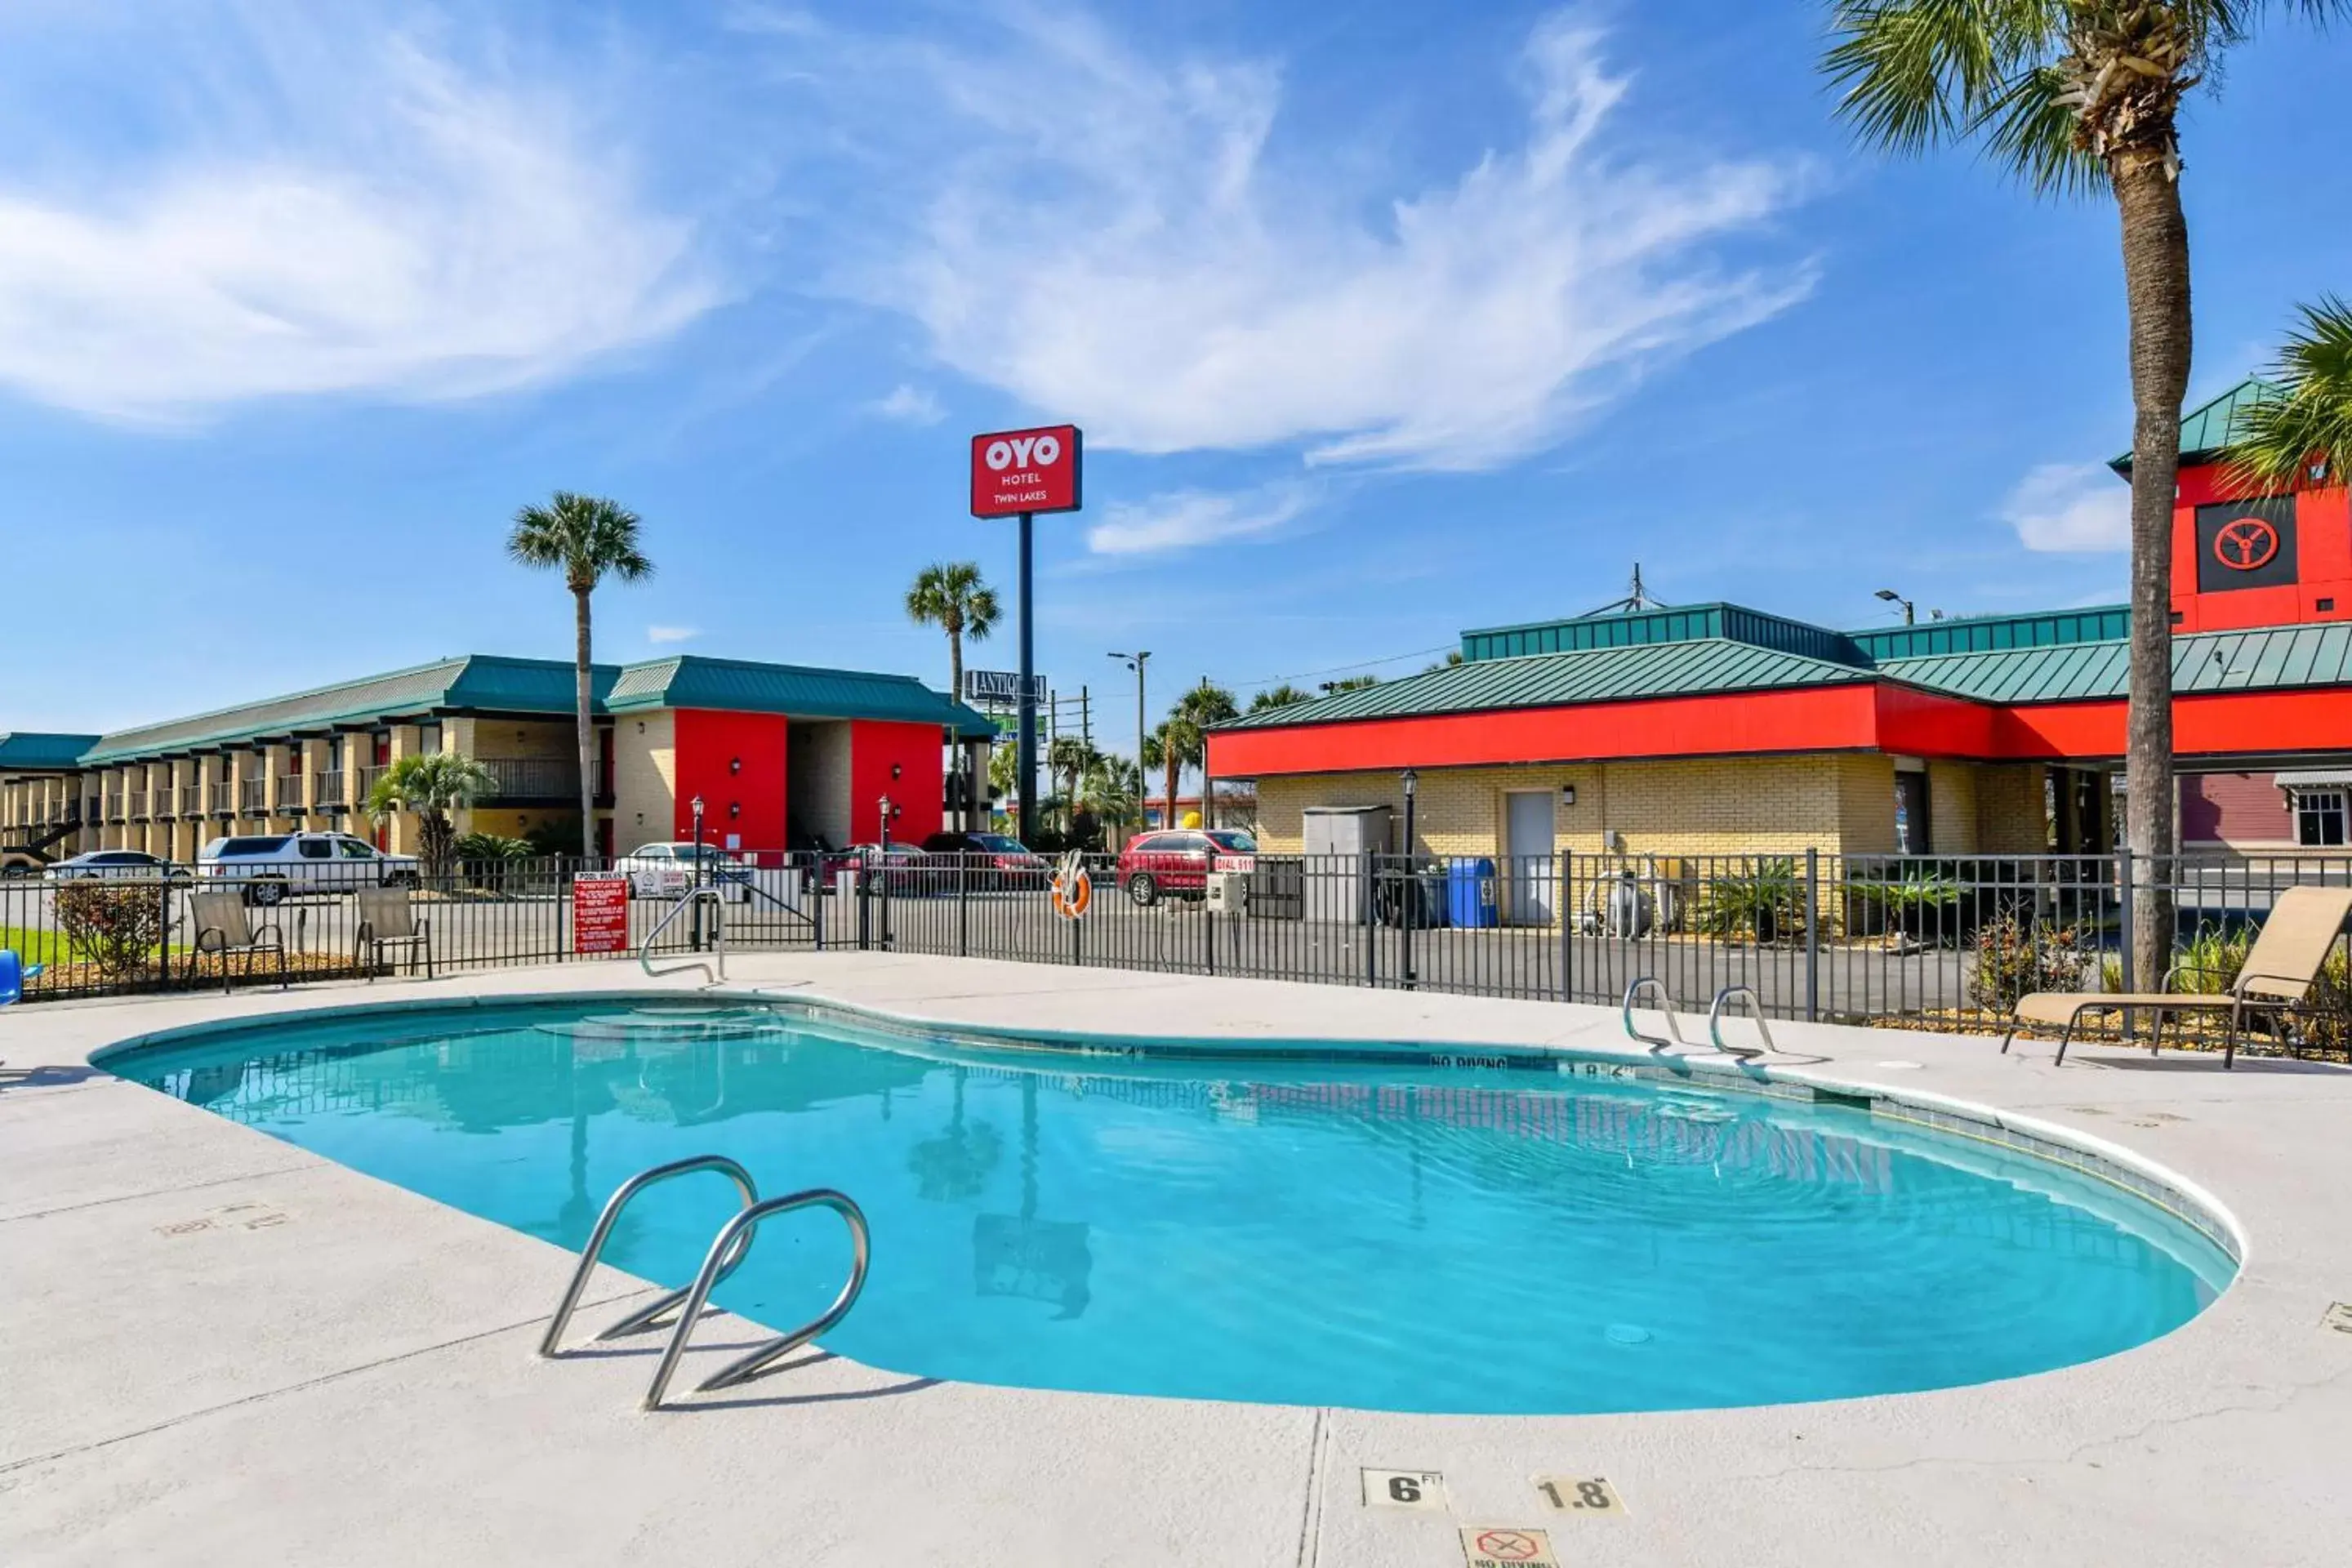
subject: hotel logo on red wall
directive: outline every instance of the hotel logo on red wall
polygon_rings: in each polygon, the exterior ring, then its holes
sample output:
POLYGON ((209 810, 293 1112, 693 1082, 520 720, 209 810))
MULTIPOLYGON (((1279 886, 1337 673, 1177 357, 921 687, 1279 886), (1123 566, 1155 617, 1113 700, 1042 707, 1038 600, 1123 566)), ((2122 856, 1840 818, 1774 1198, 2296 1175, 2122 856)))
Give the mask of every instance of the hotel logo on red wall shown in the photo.
POLYGON ((974 436, 971 442, 971 513, 978 517, 1003 517, 1024 513, 1074 511, 1081 509, 1082 434, 1076 426, 1066 425, 974 436))

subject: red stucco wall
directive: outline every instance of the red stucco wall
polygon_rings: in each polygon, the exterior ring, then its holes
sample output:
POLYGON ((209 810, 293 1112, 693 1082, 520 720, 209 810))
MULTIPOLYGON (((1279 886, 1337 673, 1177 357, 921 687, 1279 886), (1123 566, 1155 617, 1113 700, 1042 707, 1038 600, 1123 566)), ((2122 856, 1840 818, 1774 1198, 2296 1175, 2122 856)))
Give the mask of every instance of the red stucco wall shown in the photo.
POLYGON ((676 779, 674 837, 687 839, 692 834, 691 799, 698 794, 705 799, 705 841, 724 847, 730 834, 738 836, 742 850, 778 850, 785 847, 787 720, 780 715, 678 709, 676 714, 676 779))
POLYGON ((851 828, 855 842, 874 842, 880 837, 880 798, 887 795, 898 810, 891 827, 891 839, 919 842, 942 826, 943 773, 941 729, 934 724, 856 721, 850 726, 851 828))
POLYGON ((2276 785, 2273 774, 2266 772, 2223 773, 2185 776, 2181 781, 2180 834, 2184 843, 2220 843, 2236 846, 2279 846, 2294 842, 2294 824, 2283 792, 2276 785))

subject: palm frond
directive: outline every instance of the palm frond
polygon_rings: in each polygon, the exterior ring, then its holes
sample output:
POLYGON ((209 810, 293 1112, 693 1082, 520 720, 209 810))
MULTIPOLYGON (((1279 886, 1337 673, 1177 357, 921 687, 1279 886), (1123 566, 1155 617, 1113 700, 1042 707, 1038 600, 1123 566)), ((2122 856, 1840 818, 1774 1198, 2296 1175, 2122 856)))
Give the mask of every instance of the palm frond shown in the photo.
POLYGON ((2063 73, 2053 66, 2039 65, 2017 73, 1979 111, 1973 129, 1983 135, 1987 152, 2037 193, 2071 196, 2092 195, 2107 189, 2107 166, 2085 148, 2080 137, 2080 120, 2063 73))
POLYGON ((547 505, 527 506, 518 510, 507 543, 509 556, 522 565, 562 570, 574 590, 589 590, 606 575, 632 583, 652 575, 656 568, 640 545, 640 517, 608 499, 557 490, 547 505))
POLYGON ((2321 479, 2340 483, 2352 468, 2352 304, 2332 294, 2301 309, 2302 324, 2291 332, 2272 374, 2283 389, 2283 395, 2256 404, 2239 416, 2239 436, 2221 457, 2231 480, 2250 489, 2282 490, 2321 479))
POLYGON ((2067 47, 2068 0, 1836 0, 1831 19, 1836 41, 1822 58, 1822 70, 1840 91, 1837 111, 1868 142, 1906 155, 1974 138, 2038 189, 2063 192, 2083 189, 2085 176, 2072 148, 2075 127, 2055 65, 2067 47))

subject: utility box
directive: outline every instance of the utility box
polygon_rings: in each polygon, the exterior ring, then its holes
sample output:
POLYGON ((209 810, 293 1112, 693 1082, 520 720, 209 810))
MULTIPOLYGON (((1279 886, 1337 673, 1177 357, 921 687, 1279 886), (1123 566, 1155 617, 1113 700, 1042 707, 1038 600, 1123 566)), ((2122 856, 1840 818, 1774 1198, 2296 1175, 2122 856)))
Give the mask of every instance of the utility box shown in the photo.
POLYGON ((1247 874, 1237 871, 1211 871, 1205 878, 1205 907, 1209 912, 1238 915, 1245 911, 1247 874))
POLYGON ((1307 914, 1310 920, 1351 924, 1370 923, 1376 916, 1376 884, 1370 859, 1389 853, 1391 833, 1391 809, 1386 805, 1361 806, 1309 806, 1303 811, 1307 914))

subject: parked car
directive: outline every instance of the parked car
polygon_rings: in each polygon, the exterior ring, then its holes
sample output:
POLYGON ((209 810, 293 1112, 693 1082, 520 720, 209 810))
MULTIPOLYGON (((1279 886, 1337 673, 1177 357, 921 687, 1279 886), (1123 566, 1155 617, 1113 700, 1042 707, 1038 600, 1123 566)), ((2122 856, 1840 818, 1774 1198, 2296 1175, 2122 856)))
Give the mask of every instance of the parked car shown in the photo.
POLYGON ((82 854, 56 862, 46 868, 45 879, 53 884, 81 880, 169 880, 179 884, 189 881, 193 875, 186 868, 175 866, 158 856, 132 850, 100 850, 82 854))
POLYGON ((877 843, 853 844, 835 863, 837 868, 850 869, 857 879, 857 885, 869 890, 884 890, 894 896, 911 896, 953 889, 953 873, 946 862, 933 862, 931 857, 911 843, 892 842, 887 848, 877 843))
POLYGON ((1050 863, 1011 835, 988 832, 941 832, 925 838, 920 848, 928 855, 958 857, 954 869, 941 868, 949 885, 978 889, 1042 889, 1052 876, 1050 863))
POLYGON ((1250 833, 1237 829, 1185 829, 1148 832, 1129 841, 1118 857, 1116 874, 1118 885, 1138 907, 1150 907, 1164 895, 1193 899, 1204 898, 1211 870, 1244 871, 1254 870, 1257 846, 1250 833))
POLYGON ((288 897, 314 892, 340 892, 373 886, 415 886, 420 880, 420 863, 415 856, 389 853, 357 837, 331 831, 225 837, 209 841, 199 853, 195 872, 198 881, 240 888, 248 905, 273 906, 288 897))
POLYGON ((614 868, 627 875, 632 898, 677 899, 695 885, 698 856, 700 861, 702 885, 719 887, 728 902, 749 902, 751 897, 751 869, 742 860, 712 845, 680 841, 644 844, 614 862, 614 868))

